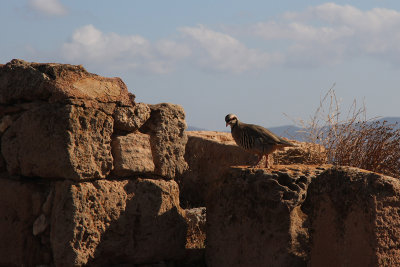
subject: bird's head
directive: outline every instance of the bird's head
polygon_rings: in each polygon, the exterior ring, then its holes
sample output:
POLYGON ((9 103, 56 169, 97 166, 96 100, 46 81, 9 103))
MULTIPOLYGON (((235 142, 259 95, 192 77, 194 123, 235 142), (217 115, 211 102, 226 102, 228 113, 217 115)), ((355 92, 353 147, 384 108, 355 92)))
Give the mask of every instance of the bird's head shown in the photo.
POLYGON ((237 124, 238 120, 237 116, 233 114, 228 114, 228 116, 227 114, 225 118, 226 124, 226 128, 229 124, 231 127, 237 124))

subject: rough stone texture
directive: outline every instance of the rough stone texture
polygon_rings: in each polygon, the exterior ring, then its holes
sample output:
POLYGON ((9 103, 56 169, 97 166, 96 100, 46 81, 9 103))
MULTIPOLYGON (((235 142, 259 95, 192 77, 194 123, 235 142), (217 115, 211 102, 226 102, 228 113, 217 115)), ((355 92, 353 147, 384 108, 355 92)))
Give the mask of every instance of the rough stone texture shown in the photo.
POLYGON ((311 243, 310 250, 310 266, 400 266, 400 246, 399 242, 400 236, 400 183, 397 179, 353 168, 333 168, 325 172, 312 182, 308 191, 308 195, 304 208, 309 217, 311 243))
POLYGON ((91 266, 108 266, 115 264, 127 263, 131 264, 152 263, 177 259, 181 259, 185 253, 186 233, 186 222, 183 211, 179 206, 179 190, 175 181, 138 179, 134 180, 112 181, 100 180, 89 182, 74 183, 67 181, 57 183, 51 221, 51 242, 56 266, 70 266, 87 264, 91 266))
POLYGON ((256 156, 244 150, 237 146, 229 133, 213 132, 187 132, 188 140, 185 151, 185 158, 190 168, 180 177, 177 180, 180 186, 181 200, 182 206, 187 207, 198 207, 205 206, 205 201, 208 190, 208 185, 220 177, 225 170, 233 165, 250 165, 257 160, 256 156))
POLYGON ((400 266, 400 246, 397 242, 400 238, 400 182, 394 178, 354 168, 347 167, 292 165, 285 167, 281 166, 270 169, 261 169, 233 167, 215 184, 207 202, 207 241, 206 252, 207 266, 333 266, 400 266))
MULTIPOLYGON (((220 179, 215 181, 207 206, 207 266, 395 266, 400 265, 400 249, 398 243, 400 236, 400 183, 397 179, 353 168, 334 168, 328 165, 320 166, 291 165, 287 166, 276 166, 272 169, 232 168, 220 179)), ((0 177, 0 266, 33 266, 42 265, 69 266, 87 264, 91 266, 109 266, 115 264, 159 266, 203 266, 205 208, 182 210, 179 205, 177 184, 173 181, 139 179, 131 180, 81 182, 22 179, 0 177)))
POLYGON ((136 130, 147 120, 150 114, 150 109, 144 104, 135 104, 134 100, 135 96, 128 92, 126 85, 118 78, 108 78, 89 73, 81 66, 51 63, 32 63, 21 60, 13 60, 9 63, 0 66, 0 130, 1 144, 0 171, 6 170, 12 175, 35 176, 50 178, 65 178, 74 180, 104 178, 109 174, 113 167, 113 161, 111 151, 111 136, 114 130, 114 117, 120 131, 136 130))
POLYGON ((6 115, 2 117, 0 121, 0 134, 3 134, 8 127, 12 124, 13 120, 12 121, 12 116, 8 115, 6 115))
MULTIPOLYGON (((280 164, 284 165, 291 164, 326 164, 326 159, 325 150, 323 146, 311 143, 301 142, 294 140, 288 140, 296 145, 293 147, 287 147, 276 151, 270 155, 270 164, 280 164)), ((226 149, 230 151, 233 149, 229 146, 237 146, 230 133, 226 132, 206 131, 189 131, 187 134, 189 138, 193 138, 194 142, 201 142, 202 139, 206 142, 214 142, 219 144, 228 146, 226 149)), ((252 156, 254 155, 241 149, 242 152, 246 152, 242 158, 242 161, 235 165, 252 165, 256 163, 258 158, 252 156)), ((187 145, 191 145, 189 142, 193 140, 189 140, 187 145)), ((229 157, 226 161, 232 161, 229 157)), ((218 147, 218 151, 223 148, 218 147)))
POLYGON ((114 112, 114 127, 119 130, 127 132, 132 132, 137 130, 149 119, 150 115, 150 109, 147 104, 142 103, 138 103, 133 107, 117 107, 114 112))
POLYGON ((182 173, 188 167, 183 157, 187 138, 185 131, 184 110, 179 106, 171 104, 148 105, 134 102, 134 97, 119 78, 106 78, 89 73, 81 66, 54 64, 29 63, 21 60, 14 60, 0 67, 0 174, 3 170, 8 179, 0 177, 0 236, 3 241, 0 246, 0 266, 82 266, 107 266, 114 264, 143 265, 165 264, 185 264, 193 261, 204 264, 204 210, 197 209, 186 212, 179 206, 179 186, 170 179, 182 173), (129 180, 121 180, 122 176, 131 176, 129 180), (194 240, 195 236, 203 239, 194 240))
POLYGON ((187 227, 186 248, 185 258, 179 262, 176 266, 199 267, 206 267, 205 258, 206 227, 206 210, 205 206, 200 208, 186 209, 185 212, 185 218, 187 223, 187 227))
MULTIPOLYGON (((181 198, 183 206, 196 207, 204 206, 206 195, 209 190, 207 189, 208 185, 217 179, 231 166, 253 166, 257 161, 257 156, 237 146, 230 133, 207 131, 187 131, 188 139, 185 152, 185 158, 188 163, 189 167, 188 171, 181 177, 177 180, 181 189, 181 198)), ((311 162, 311 159, 315 159, 320 158, 318 152, 321 147, 306 143, 291 141, 295 143, 297 147, 287 148, 274 152, 270 158, 271 162, 275 160, 275 163, 284 164, 303 163, 308 159, 307 163, 316 164, 322 163, 321 161, 311 162)))
POLYGON ((51 178, 63 178, 77 180, 82 179, 105 178, 112 168, 111 137, 113 126, 113 121, 111 117, 100 111, 92 108, 77 107, 72 105, 42 104, 23 113, 5 132, 2 137, 1 150, 7 165, 8 172, 13 175, 36 176, 51 178))
POLYGON ((112 142, 112 152, 114 160, 114 169, 111 175, 118 177, 126 177, 137 174, 150 173, 154 173, 154 166, 151 148, 150 143, 150 136, 139 132, 135 132, 127 135, 121 136, 114 136, 112 142))
POLYGON ((206 229, 206 210, 205 206, 200 208, 196 208, 190 209, 185 210, 185 217, 188 223, 187 238, 186 248, 191 249, 205 249, 206 229))
POLYGON ((178 175, 181 175, 187 168, 187 164, 184 158, 185 150, 185 146, 187 142, 185 115, 183 108, 181 106, 167 103, 162 103, 155 105, 149 105, 151 112, 150 119, 142 126, 141 130, 142 132, 150 135, 150 141, 155 167, 155 173, 164 177, 173 178, 178 175))
POLYGON ((61 181, 22 179, 1 177, 0 182, 0 260, 0 266, 81 266, 86 264, 90 266, 139 266, 163 264, 167 266, 204 266, 205 209, 182 210, 179 206, 177 182, 171 181, 142 179, 111 181, 102 180, 76 183, 67 180, 61 181))
POLYGON ((0 180, 0 266, 29 266, 48 265, 52 262, 51 255, 51 250, 48 235, 48 228, 43 230, 34 237, 34 223, 38 217, 42 217, 46 218, 42 212, 41 207, 46 199, 48 187, 37 183, 31 183, 7 179, 8 178, 2 176, 0 180))
MULTIPOLYGON (((13 116, 9 115, 0 114, 0 153, 1 151, 1 138, 3 134, 9 127, 12 124, 13 120, 13 116)), ((0 173, 6 172, 7 170, 5 161, 3 156, 1 152, 0 155, 0 173)))
POLYGON ((22 102, 34 102, 39 100, 53 102, 60 102, 73 98, 89 100, 106 103, 114 102, 123 105, 131 106, 134 99, 133 95, 129 93, 126 86, 120 78, 107 78, 89 73, 81 66, 51 63, 32 63, 21 60, 15 59, 8 63, 0 66, 0 104, 8 104, 22 102))
POLYGON ((207 266, 213 267, 236 266, 306 266, 307 248, 308 232, 303 224, 306 217, 301 210, 300 207, 306 197, 308 185, 323 168, 291 166, 287 168, 273 169, 231 168, 215 185, 207 200, 207 239, 206 254, 207 266))

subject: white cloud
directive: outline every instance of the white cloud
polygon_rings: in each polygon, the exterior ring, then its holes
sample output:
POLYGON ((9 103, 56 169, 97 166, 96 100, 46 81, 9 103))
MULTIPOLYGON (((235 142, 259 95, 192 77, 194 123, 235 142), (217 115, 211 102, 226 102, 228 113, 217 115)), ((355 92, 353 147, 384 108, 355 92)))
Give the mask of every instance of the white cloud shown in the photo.
POLYGON ((192 41, 191 42, 198 54, 196 60, 202 67, 220 71, 225 71, 238 73, 252 69, 262 68, 280 59, 279 57, 253 49, 248 48, 238 40, 229 35, 208 29, 201 25, 197 27, 184 27, 179 30, 192 41))
POLYGON ((114 68, 128 68, 134 70, 142 70, 157 73, 167 73, 175 69, 176 65, 181 64, 193 64, 204 69, 238 73, 252 69, 265 67, 272 62, 276 61, 278 57, 252 49, 248 48, 236 39, 228 35, 210 30, 202 26, 196 27, 187 27, 180 29, 183 37, 179 42, 175 40, 167 39, 151 42, 142 36, 136 35, 129 35, 125 36, 114 33, 103 33, 92 25, 87 25, 76 30, 71 37, 71 41, 64 43, 61 52, 63 58, 70 62, 90 64, 100 64, 114 68))
POLYGON ((338 5, 334 3, 328 3, 309 8, 301 12, 286 12, 280 20, 259 23, 250 27, 250 32, 268 41, 286 41, 287 45, 283 52, 286 56, 286 61, 290 64, 299 65, 314 62, 310 65, 316 65, 337 63, 349 58, 361 56, 371 56, 380 58, 384 60, 397 61, 400 56, 400 17, 400 12, 388 9, 376 8, 366 11, 361 10, 349 5, 338 5))
POLYGON ((53 16, 61 16, 66 14, 67 12, 67 8, 58 0, 28 0, 28 6, 35 11, 40 13, 43 14, 53 16))
POLYGON ((272 66, 284 65, 298 67, 316 67, 336 64, 359 57, 374 57, 400 66, 400 12, 393 10, 376 8, 364 11, 348 5, 339 5, 332 3, 327 3, 322 5, 308 8, 301 12, 288 12, 274 20, 258 23, 245 27, 246 34, 242 35, 230 27, 230 35, 227 30, 217 31, 201 25, 194 27, 182 27, 178 29, 179 33, 178 37, 164 39, 156 41, 151 41, 140 35, 122 35, 115 33, 105 33, 91 25, 84 26, 76 30, 73 34, 70 41, 63 45, 61 52, 62 58, 74 63, 100 66, 158 73, 168 73, 179 67, 194 66, 206 70, 236 73, 257 70, 262 70, 272 66), (257 49, 248 47, 243 40, 250 35, 254 37, 250 42, 257 44, 257 49))
POLYGON ((319 42, 324 43, 330 42, 336 40, 340 38, 344 38, 352 35, 355 32, 350 28, 345 26, 334 28, 336 27, 316 27, 300 22, 295 21, 287 23, 280 23, 273 21, 263 23, 259 23, 255 24, 252 28, 252 32, 261 37, 267 40, 276 40, 280 39, 293 40, 299 42, 319 42))
POLYGON ((127 68, 137 70, 143 70, 158 73, 167 73, 173 69, 173 63, 177 60, 187 57, 190 53, 189 49, 185 46, 169 40, 162 40, 153 44, 142 36, 136 35, 129 35, 125 36, 114 33, 103 33, 92 25, 87 25, 76 30, 72 36, 71 41, 64 44, 62 48, 62 55, 66 60, 74 62, 82 62, 88 64, 103 64, 111 68, 127 68))

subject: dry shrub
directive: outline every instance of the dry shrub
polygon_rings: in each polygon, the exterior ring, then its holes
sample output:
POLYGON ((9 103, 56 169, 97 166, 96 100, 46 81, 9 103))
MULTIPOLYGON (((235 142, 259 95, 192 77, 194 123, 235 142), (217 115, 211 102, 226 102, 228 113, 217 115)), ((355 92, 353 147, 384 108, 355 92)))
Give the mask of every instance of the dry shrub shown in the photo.
POLYGON ((301 121, 297 122, 302 126, 303 130, 301 133, 304 140, 324 146, 327 162, 335 165, 356 167, 396 177, 400 177, 400 129, 397 124, 390 124, 386 121, 375 121, 376 118, 370 119, 366 119, 366 109, 364 104, 358 108, 355 99, 349 110, 344 116, 341 112, 335 92, 332 87, 321 100, 319 106, 314 114, 308 122, 301 121))
POLYGON ((280 164, 284 165, 295 164, 319 165, 327 163, 325 151, 325 148, 321 145, 313 143, 308 143, 291 140, 288 140, 296 146, 294 147, 289 147, 282 150, 278 150, 273 153, 272 156, 274 163, 279 165, 280 164))

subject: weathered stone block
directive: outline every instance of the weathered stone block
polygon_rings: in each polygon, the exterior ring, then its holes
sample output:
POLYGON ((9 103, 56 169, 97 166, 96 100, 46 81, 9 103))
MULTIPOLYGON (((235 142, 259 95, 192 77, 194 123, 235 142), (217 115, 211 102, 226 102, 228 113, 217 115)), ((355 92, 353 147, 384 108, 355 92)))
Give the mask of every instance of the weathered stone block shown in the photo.
POLYGON ((117 107, 114 112, 114 127, 119 130, 127 132, 132 132, 137 130, 149 119, 150 115, 150 109, 147 104, 141 103, 136 103, 134 107, 117 107))
MULTIPOLYGON (((41 208, 46 199, 49 190, 49 186, 13 180, 1 176, 0 180, 0 266, 26 266, 51 265, 51 249, 49 243, 49 239, 45 237, 40 238, 34 235, 34 223, 38 217, 45 217, 42 212, 41 208)), ((49 229, 43 228, 42 232, 49 229)))
POLYGON ((189 166, 188 170, 180 177, 176 180, 180 184, 182 205, 186 206, 198 207, 205 206, 205 200, 208 193, 208 186, 220 177, 229 167, 237 165, 250 165, 257 161, 257 156, 250 153, 237 146, 233 140, 230 133, 212 132, 208 130, 203 132, 187 132, 188 137, 188 141, 185 148, 185 159, 189 166))
POLYGON ((72 98, 78 99, 91 100, 104 103, 114 102, 123 105, 131 106, 134 99, 133 95, 129 93, 126 86, 120 78, 106 78, 88 72, 81 66, 51 63, 32 63, 21 60, 15 59, 8 63, 0 66, 0 104, 11 104, 17 102, 33 102, 37 101, 62 102, 72 98))
POLYGON ((135 132, 127 135, 121 136, 117 136, 113 137, 112 144, 112 152, 114 160, 114 169, 112 175, 119 177, 125 177, 137 174, 144 173, 154 173, 154 166, 151 148, 150 143, 150 136, 139 132, 135 132))
POLYGON ((297 170, 295 165, 287 168, 277 169, 230 168, 228 172, 213 186, 207 201, 207 237, 206 254, 207 266, 213 267, 256 266, 306 266, 308 233, 306 228, 303 224, 306 217, 299 208, 305 199, 308 185, 319 170, 311 167, 306 167, 297 170))
POLYGON ((328 170, 312 182, 308 190, 307 200, 304 204, 304 211, 308 214, 310 238, 310 266, 400 266, 400 207, 400 183, 398 179, 354 168, 341 167, 328 170))
MULTIPOLYGON (((205 205, 205 200, 208 190, 208 185, 217 179, 231 166, 253 166, 258 160, 257 156, 237 146, 230 133, 210 131, 187 131, 188 139, 185 150, 185 158, 190 168, 180 177, 177 180, 181 188, 181 194, 182 204, 192 206, 199 207, 205 205)), ((272 164, 289 164, 319 164, 324 163, 324 151, 322 146, 308 143, 299 142, 291 140, 297 147, 289 147, 276 151, 269 157, 272 164)))
POLYGON ((183 108, 181 106, 167 103, 162 103, 155 105, 149 105, 151 110, 150 119, 142 126, 141 131, 150 135, 150 140, 155 168, 155 173, 165 177, 172 178, 183 173, 187 168, 187 164, 184 158, 185 150, 185 146, 187 142, 185 115, 183 108))
POLYGON ((113 162, 111 152, 111 138, 113 126, 113 121, 111 117, 100 111, 92 108, 77 107, 73 105, 45 104, 25 112, 6 130, 2 137, 1 150, 7 165, 8 172, 13 175, 36 176, 50 178, 63 178, 77 180, 82 179, 105 178, 111 170, 113 162))
POLYGON ((186 223, 183 210, 179 206, 179 189, 175 181, 139 179, 135 180, 109 181, 105 180, 90 182, 73 183, 68 181, 57 182, 51 224, 51 242, 53 250, 53 255, 56 266, 72 266, 76 265, 103 266, 120 263, 138 264, 181 259, 185 253, 186 233, 186 223))
POLYGON ((282 169, 251 169, 232 168, 218 181, 207 202, 207 240, 206 253, 208 266, 364 266, 400 266, 400 247, 398 243, 400 236, 400 182, 394 178, 354 168, 346 167, 292 165, 282 169))
POLYGON ((191 249, 205 249, 206 233, 206 210, 205 206, 200 208, 185 209, 185 217, 188 224, 187 233, 187 239, 186 248, 191 249))

